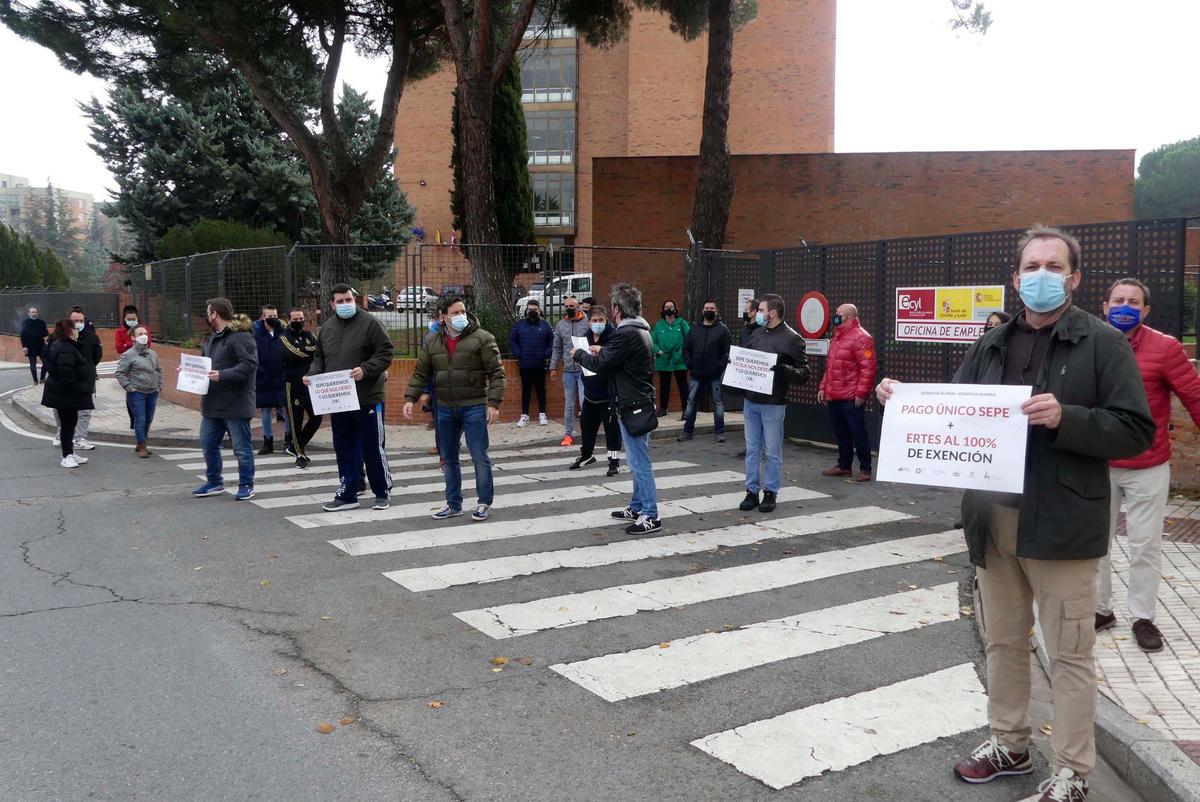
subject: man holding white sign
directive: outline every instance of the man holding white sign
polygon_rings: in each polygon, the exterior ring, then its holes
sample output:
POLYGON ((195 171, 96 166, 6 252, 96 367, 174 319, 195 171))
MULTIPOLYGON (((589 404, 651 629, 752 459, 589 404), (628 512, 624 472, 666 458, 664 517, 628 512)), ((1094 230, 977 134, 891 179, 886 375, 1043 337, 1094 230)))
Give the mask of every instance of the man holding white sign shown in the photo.
POLYGON ((758 510, 765 513, 775 510, 777 494, 782 483, 782 447, 788 388, 790 384, 804 384, 810 374, 803 337, 784 322, 785 306, 781 295, 765 294, 760 298, 755 320, 756 326, 748 341, 749 350, 732 346, 723 384, 747 390, 743 409, 745 443, 746 495, 738 508, 743 511, 758 510), (765 470, 760 463, 763 452, 766 456, 765 470))
MULTIPOLYGON (((1055 717, 1052 738, 1054 775, 1042 785, 1040 801, 1082 802, 1088 794, 1087 777, 1095 762, 1094 722, 1097 687, 1093 650, 1097 566, 1108 548, 1109 487, 1107 461, 1137 455, 1149 445, 1156 430, 1132 350, 1121 335, 1098 318, 1072 306, 1071 295, 1080 285, 1080 245, 1072 235, 1037 225, 1020 240, 1012 282, 1026 308, 1020 315, 988 332, 969 348, 953 382, 962 385, 1032 387, 1032 395, 1019 406, 1028 428, 1021 493, 967 490, 962 505, 966 542, 977 573, 982 619, 985 625, 990 739, 954 767, 957 777, 974 785, 1005 776, 1031 773, 1029 701, 1030 694, 1029 633, 1034 623, 1034 600, 1050 660, 1055 717)), ((881 405, 892 400, 894 381, 885 378, 875 390, 881 405)), ((993 450, 986 435, 983 450, 1003 451, 1007 443, 999 440, 993 450)), ((1008 409, 986 401, 974 406, 1008 409)))
POLYGON ((238 483, 237 500, 248 500, 254 496, 255 464, 250 432, 250 420, 255 414, 255 378, 258 362, 257 348, 250 332, 252 322, 244 315, 235 315, 229 299, 218 297, 207 301, 207 321, 213 332, 203 347, 204 356, 209 360, 208 386, 201 403, 200 443, 206 465, 206 483, 192 492, 196 498, 225 494, 220 444, 228 431, 238 466, 238 483))
POLYGON ((317 375, 348 371, 348 377, 354 384, 354 396, 348 404, 337 402, 346 400, 344 376, 318 380, 317 384, 328 391, 323 401, 330 404, 329 409, 343 409, 330 415, 331 430, 341 484, 333 499, 322 506, 326 512, 359 507, 358 495, 365 463, 368 482, 375 497, 373 509, 384 510, 390 507, 391 476, 385 449, 384 402, 384 386, 393 355, 393 346, 387 333, 376 317, 360 311, 354 291, 348 284, 337 284, 332 289, 331 306, 336 315, 324 323, 318 332, 316 352, 304 382, 310 389, 315 411, 319 410, 314 379, 317 375))

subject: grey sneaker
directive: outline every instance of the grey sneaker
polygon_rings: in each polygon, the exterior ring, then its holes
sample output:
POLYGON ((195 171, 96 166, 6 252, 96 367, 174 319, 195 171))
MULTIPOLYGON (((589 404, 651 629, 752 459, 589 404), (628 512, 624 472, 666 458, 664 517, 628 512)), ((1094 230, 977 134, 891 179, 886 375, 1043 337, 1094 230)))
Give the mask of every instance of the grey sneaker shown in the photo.
POLYGON ((475 521, 484 521, 488 519, 490 513, 490 509, 488 504, 479 503, 471 515, 471 518, 475 521))
POLYGON ((390 498, 386 497, 376 498, 373 505, 372 509, 378 511, 390 509, 390 498))
POLYGON ((323 511, 335 511, 358 508, 359 504, 359 500, 350 501, 346 500, 336 495, 331 501, 322 505, 323 511))
POLYGON ((678 442, 687 442, 693 440, 694 436, 693 432, 684 431, 681 435, 676 438, 678 442))

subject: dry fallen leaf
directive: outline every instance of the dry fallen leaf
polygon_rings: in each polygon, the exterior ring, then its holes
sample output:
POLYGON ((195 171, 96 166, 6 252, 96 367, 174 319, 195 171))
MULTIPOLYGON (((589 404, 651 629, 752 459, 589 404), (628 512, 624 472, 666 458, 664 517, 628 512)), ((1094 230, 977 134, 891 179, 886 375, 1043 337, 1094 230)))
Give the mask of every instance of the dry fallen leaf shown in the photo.
POLYGON ((504 669, 500 667, 496 667, 491 669, 492 673, 501 673, 504 669))
POLYGON ((972 616, 974 611, 972 606, 967 605, 960 608, 960 613, 965 616, 972 616))
POLYGON ((338 722, 343 726, 347 726, 354 723, 354 718, 349 716, 343 718, 338 722))
POLYGON ((1050 724, 1045 724, 1040 727, 1041 732, 1047 735, 1051 735, 1053 732, 1053 726, 1050 724))
POLYGON ((794 554, 794 550, 790 549, 784 549, 782 552, 783 554, 788 555, 794 554))
POLYGON ((259 582, 260 587, 268 587, 270 584, 270 580, 266 578, 262 578, 259 582))
POLYGON ((1148 718, 1137 718, 1137 722, 1144 725, 1149 725, 1153 719, 1146 717, 1148 718))
POLYGON ((660 649, 666 649, 670 647, 670 643, 668 642, 662 642, 658 645, 660 649))
POLYGON ((508 657, 498 656, 497 657, 493 657, 490 661, 492 665, 497 666, 503 666, 509 662, 508 657))
POLYGON ((196 566, 192 569, 195 571, 199 571, 202 570, 202 566, 196 566))
POLYGON ((315 730, 320 733, 324 734, 328 734, 334 732, 334 726, 330 723, 325 722, 321 722, 316 725, 315 730))
POLYGON ((285 676, 288 672, 288 668, 281 668, 274 671, 273 674, 275 676, 285 676))
POLYGON ((936 562, 944 562, 944 557, 940 556, 935 556, 931 559, 936 562))
POLYGON ((132 545, 131 550, 140 550, 140 547, 138 546, 133 546, 132 545))
POLYGON ((906 587, 911 590, 915 590, 918 589, 918 586, 914 584, 908 583, 907 582, 906 587))
POLYGON ((735 628, 734 625, 730 624, 724 624, 723 623, 722 628, 726 630, 731 630, 735 628))
POLYGON ((636 735, 636 731, 631 731, 626 733, 627 737, 631 737, 636 735))
POLYGON ((528 656, 526 657, 517 658, 516 662, 523 666, 527 667, 532 665, 535 660, 531 657, 528 656))
POLYGON ((328 621, 331 620, 331 616, 325 615, 324 616, 320 616, 320 620, 324 621, 328 621))
POLYGON ((427 706, 430 708, 437 709, 442 707, 446 704, 442 701, 438 700, 434 700, 427 703, 427 706))

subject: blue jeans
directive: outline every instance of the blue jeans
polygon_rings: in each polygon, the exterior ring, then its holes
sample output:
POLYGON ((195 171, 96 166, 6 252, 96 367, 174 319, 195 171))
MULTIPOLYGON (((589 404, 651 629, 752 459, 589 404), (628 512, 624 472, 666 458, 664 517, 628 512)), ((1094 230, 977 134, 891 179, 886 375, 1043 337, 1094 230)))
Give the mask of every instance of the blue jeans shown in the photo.
POLYGON ((386 451, 384 416, 384 404, 379 403, 352 411, 330 414, 330 426, 341 485, 336 495, 344 501, 356 502, 365 464, 368 482, 376 498, 389 498, 392 482, 386 451))
POLYGON ((786 406, 781 404, 760 404, 747 399, 743 406, 744 430, 746 446, 745 468, 746 472, 746 491, 757 494, 761 489, 778 494, 782 480, 782 447, 786 406), (765 451, 766 462, 763 479, 760 484, 760 459, 765 451))
POLYGON ((127 393, 126 398, 128 408, 131 414, 132 422, 136 442, 140 444, 146 442, 149 429, 154 418, 159 392, 148 392, 132 391, 127 393))
POLYGON ((566 435, 573 436, 576 411, 581 411, 584 395, 582 371, 569 372, 564 370, 562 376, 562 381, 564 386, 565 404, 564 423, 566 435))
POLYGON ((654 519, 658 519, 656 486, 649 451, 649 433, 636 438, 629 434, 623 421, 619 422, 621 433, 624 440, 626 458, 633 477, 633 490, 629 507, 634 512, 654 519))
MULTIPOLYGON (((265 407, 260 409, 263 434, 264 438, 273 438, 272 418, 281 412, 281 408, 277 407, 265 407)), ((284 438, 290 436, 290 422, 285 414, 284 421, 284 438)))
POLYGON ((861 472, 870 472, 872 467, 872 457, 870 447, 870 442, 865 419, 865 406, 858 406, 853 399, 829 401, 828 405, 832 427, 838 443, 838 466, 846 470, 851 469, 854 453, 857 451, 861 472))
POLYGON ((459 457, 459 446, 464 433, 473 462, 478 503, 492 505, 494 498, 492 463, 488 453, 489 443, 486 403, 470 406, 453 408, 442 405, 437 406, 437 440, 444 467, 446 503, 453 509, 461 511, 463 500, 461 487, 462 475, 459 457))
POLYGON ((689 390, 685 408, 684 431, 690 433, 694 431, 698 405, 702 388, 707 389, 713 404, 714 416, 714 434, 720 435, 724 433, 724 409, 721 378, 700 380, 690 377, 688 386, 689 390))
POLYGON ((206 478, 209 483, 223 483, 223 464, 220 446, 226 432, 229 433, 238 466, 239 486, 253 486, 255 473, 254 454, 251 442, 250 419, 228 419, 203 417, 201 422, 200 435, 200 444, 206 464, 206 478))

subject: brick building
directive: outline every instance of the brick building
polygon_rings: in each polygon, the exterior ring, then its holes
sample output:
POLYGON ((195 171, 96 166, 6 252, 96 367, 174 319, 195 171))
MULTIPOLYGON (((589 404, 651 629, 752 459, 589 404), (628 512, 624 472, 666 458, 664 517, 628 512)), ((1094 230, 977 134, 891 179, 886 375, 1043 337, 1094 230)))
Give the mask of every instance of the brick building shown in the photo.
MULTIPOLYGON (((705 67, 705 36, 688 43, 671 31, 666 16, 636 9, 632 16, 628 36, 609 50, 587 46, 571 28, 535 22, 519 55, 529 142, 529 162, 535 197, 534 219, 539 240, 570 244, 591 244, 594 238, 592 158, 695 154, 699 146, 705 67)), ((732 153, 807 153, 833 150, 836 0, 762 0, 756 18, 736 33, 729 138, 732 153)), ((416 225, 423 226, 430 241, 439 230, 444 239, 450 237, 450 126, 454 70, 449 64, 433 76, 407 85, 398 111, 396 180, 417 210, 416 225)), ((683 239, 682 229, 671 233, 672 244, 683 239)))
MULTIPOLYGON (((0 220, 16 230, 24 230, 26 222, 39 204, 45 204, 47 187, 32 187, 28 178, 9 174, 0 174, 0 220)), ((56 196, 63 199, 77 237, 82 241, 86 236, 92 221, 94 202, 93 195, 87 193, 55 187, 56 196)))

